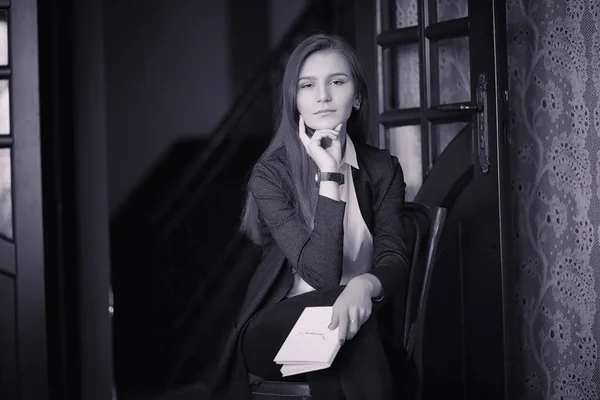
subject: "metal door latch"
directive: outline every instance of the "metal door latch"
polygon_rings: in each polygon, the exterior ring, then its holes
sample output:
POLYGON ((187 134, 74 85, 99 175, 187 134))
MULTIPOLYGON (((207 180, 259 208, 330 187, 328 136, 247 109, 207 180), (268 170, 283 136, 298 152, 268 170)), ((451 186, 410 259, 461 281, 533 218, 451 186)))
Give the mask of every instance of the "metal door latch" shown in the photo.
POLYGON ((488 114, 487 110, 488 106, 487 94, 488 88, 488 78, 486 73, 481 73, 478 78, 476 91, 475 102, 466 102, 438 105, 437 110, 446 112, 467 111, 472 111, 477 113, 476 120, 475 134, 477 135, 478 150, 478 157, 481 170, 485 174, 489 172, 489 141, 488 114))

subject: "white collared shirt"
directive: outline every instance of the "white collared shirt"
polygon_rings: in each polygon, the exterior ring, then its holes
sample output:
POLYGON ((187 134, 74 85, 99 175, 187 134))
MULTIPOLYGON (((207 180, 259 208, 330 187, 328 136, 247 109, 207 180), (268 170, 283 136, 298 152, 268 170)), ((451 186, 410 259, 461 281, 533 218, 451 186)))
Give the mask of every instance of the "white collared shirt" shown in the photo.
MULTIPOLYGON (((373 255, 373 239, 360 211, 352 174, 352 167, 359 169, 355 147, 349 136, 346 134, 346 147, 344 156, 341 161, 340 172, 344 174, 345 182, 339 187, 340 200, 346 202, 344 221, 343 271, 340 284, 345 285, 354 277, 368 272, 372 269, 373 255)), ((294 283, 286 297, 290 297, 311 291, 315 289, 301 278, 298 274, 294 272, 294 283)))

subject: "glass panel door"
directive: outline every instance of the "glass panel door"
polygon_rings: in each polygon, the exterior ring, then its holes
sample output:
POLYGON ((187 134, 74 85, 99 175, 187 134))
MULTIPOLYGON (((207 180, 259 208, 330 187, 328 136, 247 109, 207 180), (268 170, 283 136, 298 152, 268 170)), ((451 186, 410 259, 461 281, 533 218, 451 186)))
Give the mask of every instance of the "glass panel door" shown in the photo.
POLYGON ((11 76, 9 53, 8 22, 8 8, 0 4, 0 326, 0 330, 2 338, 0 342, 0 399, 9 399, 18 398, 18 361, 17 338, 18 334, 16 306, 16 292, 17 282, 15 278, 17 270, 16 265, 14 234, 13 200, 14 196, 13 179, 13 152, 14 144, 10 129, 9 94, 8 90, 11 76))
POLYGON ((467 0, 454 1, 446 0, 379 0, 377 14, 379 74, 380 101, 380 144, 386 147, 400 159, 406 176, 411 177, 407 191, 407 201, 412 200, 435 164, 436 160, 454 137, 472 118, 472 111, 439 114, 437 106, 467 103, 472 100, 471 91, 468 10, 467 0), (415 140, 415 134, 420 135, 420 140, 415 140))

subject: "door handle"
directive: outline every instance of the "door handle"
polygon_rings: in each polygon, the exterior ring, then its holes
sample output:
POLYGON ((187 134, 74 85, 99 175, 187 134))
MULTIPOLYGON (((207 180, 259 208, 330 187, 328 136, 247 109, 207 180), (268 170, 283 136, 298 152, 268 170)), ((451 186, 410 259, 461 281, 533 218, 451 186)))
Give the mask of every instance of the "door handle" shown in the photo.
POLYGON ((487 101, 488 81, 488 77, 486 73, 481 73, 478 78, 475 98, 475 102, 466 102, 438 105, 436 109, 443 112, 472 111, 477 113, 476 118, 476 127, 475 132, 477 136, 477 149, 479 162, 481 170, 486 175, 489 171, 489 138, 488 115, 487 110, 488 106, 487 101))
POLYGON ((488 106, 487 94, 488 88, 488 77, 486 73, 480 73, 477 84, 476 95, 476 101, 480 108, 480 110, 476 117, 476 131, 478 142, 479 163, 483 174, 487 174, 489 171, 490 160, 489 159, 489 141, 488 106))
POLYGON ((472 102, 460 102, 462 103, 443 104, 437 106, 437 110, 445 112, 468 111, 481 111, 480 106, 472 102))

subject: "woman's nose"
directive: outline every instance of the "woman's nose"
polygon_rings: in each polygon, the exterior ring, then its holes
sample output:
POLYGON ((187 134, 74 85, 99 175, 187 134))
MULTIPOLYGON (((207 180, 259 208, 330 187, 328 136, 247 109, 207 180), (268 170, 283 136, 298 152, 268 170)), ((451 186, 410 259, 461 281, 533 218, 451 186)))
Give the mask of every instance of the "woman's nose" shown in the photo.
POLYGON ((319 102, 327 102, 331 100, 331 97, 327 86, 326 85, 320 87, 318 95, 319 96, 318 99, 319 102))

